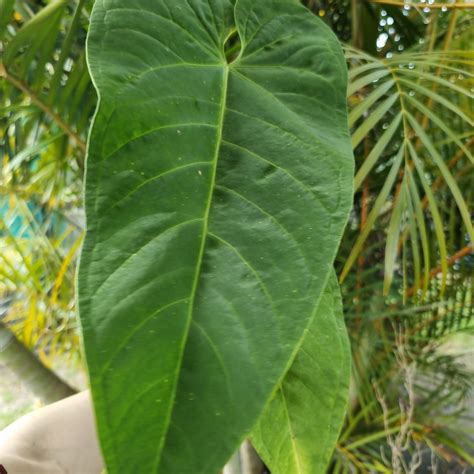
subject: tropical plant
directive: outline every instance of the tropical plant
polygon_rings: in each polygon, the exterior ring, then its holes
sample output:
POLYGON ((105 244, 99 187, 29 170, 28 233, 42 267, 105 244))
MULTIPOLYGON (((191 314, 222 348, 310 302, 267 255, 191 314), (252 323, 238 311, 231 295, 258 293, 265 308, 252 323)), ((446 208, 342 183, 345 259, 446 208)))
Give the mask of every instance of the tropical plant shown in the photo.
MULTIPOLYGON (((405 432, 404 470, 420 452, 423 464, 440 464, 441 472, 472 463, 472 445, 456 423, 462 419, 471 384, 468 371, 457 355, 446 352, 446 345, 456 333, 472 333, 472 230, 466 211, 472 209, 472 55, 469 51, 473 15, 462 2, 400 5, 396 2, 382 1, 307 0, 305 4, 332 27, 341 40, 352 45, 345 48, 349 69, 349 106, 357 174, 354 208, 335 263, 342 280, 343 304, 352 344, 353 360, 352 388, 348 414, 329 472, 393 472, 399 432, 405 432), (396 161, 399 145, 405 150, 396 161), (411 400, 415 400, 415 408, 410 412, 411 400)), ((77 251, 72 246, 81 239, 82 225, 80 196, 85 134, 96 100, 84 62, 84 42, 92 2, 60 1, 46 8, 36 0, 0 0, 0 93, 2 109, 0 143, 3 161, 1 186, 3 217, 2 246, 9 248, 1 257, 3 329, 9 328, 48 365, 62 351, 78 360, 78 332, 74 317, 73 278, 77 251), (62 76, 48 103, 52 76, 62 76), (52 289, 59 280, 64 289, 56 292, 56 303, 51 305, 52 289), (16 45, 13 54, 6 54, 12 44, 16 45), (31 31, 15 39, 23 29, 31 31), (9 67, 1 66, 9 55, 9 67), (44 45, 34 40, 45 37, 44 45)), ((229 56, 239 53, 235 36, 229 44, 229 56)))
MULTIPOLYGON (((346 55, 350 63, 349 117, 356 160, 355 203, 351 220, 342 243, 337 264, 343 287, 346 316, 353 347, 353 390, 347 419, 337 447, 331 472, 422 472, 432 464, 446 472, 451 468, 462 469, 472 463, 472 444, 461 427, 471 386, 469 370, 456 355, 444 353, 446 342, 456 333, 472 332, 472 226, 469 211, 472 207, 472 109, 469 104, 472 97, 472 55, 466 51, 466 40, 472 20, 470 13, 414 10, 404 9, 405 18, 426 23, 425 32, 405 41, 411 45, 408 52, 401 38, 403 27, 389 11, 390 6, 381 5, 377 16, 381 38, 379 57, 348 47, 346 55), (398 53, 382 44, 389 36, 398 53)), ((470 426, 466 417, 463 425, 470 426)))
MULTIPOLYGON (((0 209, 0 231, 2 238, 1 266, 2 330, 9 341, 8 329, 16 334, 22 344, 14 344, 17 351, 27 348, 35 351, 44 365, 51 367, 60 354, 75 362, 79 359, 79 337, 75 312, 75 297, 74 284, 75 260, 82 238, 83 229, 82 208, 82 173, 84 158, 86 129, 96 101, 86 66, 83 46, 91 2, 52 2, 45 7, 37 2, 1 0, 0 5, 0 73, 1 121, 0 150, 2 159, 0 209)), ((71 389, 59 385, 56 395, 45 396, 35 383, 35 389, 41 398, 49 401, 60 398, 71 389)), ((3 351, 1 360, 20 374, 29 369, 25 366, 20 370, 8 355, 9 351, 3 351)), ((38 365, 36 359, 28 356, 32 352, 23 350, 23 365, 29 360, 33 371, 38 365)), ((29 381, 45 379, 40 370, 39 377, 28 377, 29 381)))
POLYGON ((180 3, 164 1, 134 2, 126 1, 110 6, 104 1, 95 2, 88 40, 88 63, 100 100, 90 137, 86 181, 87 232, 79 270, 79 306, 86 354, 101 442, 108 472, 218 472, 253 428, 278 385, 280 390, 261 423, 256 447, 265 446, 265 459, 274 472, 322 471, 327 463, 342 421, 348 384, 348 353, 345 331, 332 312, 339 288, 333 276, 323 316, 317 310, 351 205, 353 163, 346 117, 346 69, 341 47, 329 28, 303 7, 288 1, 217 1, 180 3), (318 405, 327 406, 322 424, 331 428, 306 431, 300 423, 308 409, 318 410, 318 405), (273 439, 275 416, 286 424, 286 449, 281 452, 281 439, 273 439), (306 363, 323 364, 324 396, 306 363), (319 352, 322 338, 325 346, 338 348, 337 364, 319 352), (313 431, 321 437, 321 453, 311 452, 313 431), (302 443, 292 443, 292 430, 301 431, 302 443), (302 343, 295 364, 281 383, 302 343), (326 334, 318 333, 325 318, 326 334))

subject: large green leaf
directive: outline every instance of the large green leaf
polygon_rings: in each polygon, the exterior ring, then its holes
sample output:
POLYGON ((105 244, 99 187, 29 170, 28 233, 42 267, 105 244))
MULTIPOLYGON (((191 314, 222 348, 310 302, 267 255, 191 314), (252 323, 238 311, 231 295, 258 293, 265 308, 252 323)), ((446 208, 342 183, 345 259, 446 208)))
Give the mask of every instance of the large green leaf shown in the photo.
POLYGON ((318 306, 351 204, 353 163, 346 116, 346 69, 340 46, 326 25, 294 1, 278 1, 222 0, 99 0, 95 3, 88 42, 88 57, 91 74, 101 100, 90 136, 86 190, 87 232, 79 273, 79 302, 85 349, 102 446, 109 473, 216 473, 250 431, 286 371, 318 306), (243 47, 237 59, 228 65, 225 54, 226 41, 236 31, 243 47))
POLYGON ((293 364, 265 410, 253 433, 252 440, 256 448, 271 470, 272 474, 325 474, 343 422, 347 403, 350 376, 351 358, 349 342, 344 323, 341 296, 335 273, 329 281, 314 319, 310 326, 293 364))

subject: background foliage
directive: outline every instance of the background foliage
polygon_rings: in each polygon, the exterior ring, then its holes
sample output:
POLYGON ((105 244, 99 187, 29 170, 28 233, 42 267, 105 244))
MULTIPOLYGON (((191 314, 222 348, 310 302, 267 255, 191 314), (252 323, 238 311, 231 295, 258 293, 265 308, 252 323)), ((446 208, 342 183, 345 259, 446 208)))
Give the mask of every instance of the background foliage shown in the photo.
MULTIPOLYGON (((330 472, 429 472, 437 466, 440 472, 461 472, 474 463, 472 434, 466 430, 472 374, 457 343, 472 339, 473 307, 472 203, 474 188, 472 161, 473 130, 472 97, 473 93, 472 12, 461 4, 421 3, 418 7, 401 6, 393 1, 306 0, 307 7, 329 24, 345 45, 350 81, 348 100, 356 169, 354 207, 335 265, 342 284, 346 321, 352 337, 353 377, 348 417, 333 457, 330 472)), ((79 371, 81 366, 74 293, 75 266, 84 230, 81 197, 86 135, 96 100, 85 63, 84 46, 92 0, 0 0, 0 248, 0 349, 7 346, 13 334, 28 349, 48 368, 65 358, 79 371)), ((9 351, 3 350, 0 362, 18 370, 9 351)), ((41 393, 41 389, 31 376, 29 386, 41 393)), ((31 359, 23 358, 22 374, 31 359)))

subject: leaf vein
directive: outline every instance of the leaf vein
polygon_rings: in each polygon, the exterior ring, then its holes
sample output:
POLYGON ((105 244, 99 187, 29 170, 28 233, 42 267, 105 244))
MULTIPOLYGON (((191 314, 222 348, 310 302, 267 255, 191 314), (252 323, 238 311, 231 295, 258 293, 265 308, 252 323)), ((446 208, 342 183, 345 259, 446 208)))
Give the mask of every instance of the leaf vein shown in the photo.
POLYGON ((141 183, 132 190, 109 208, 104 212, 108 212, 114 208, 134 194, 140 189, 151 182, 155 181, 161 178, 161 177, 169 175, 181 170, 195 166, 212 165, 212 162, 200 161, 198 162, 194 162, 170 169, 156 175, 147 179, 141 183))
POLYGON ((255 277, 261 288, 263 292, 269 301, 275 312, 276 313, 275 307, 275 303, 272 298, 266 286, 258 273, 255 269, 245 257, 241 254, 237 248, 225 239, 219 236, 212 232, 208 231, 207 234, 212 238, 220 242, 232 250, 237 256, 249 269, 255 277))
POLYGON ((123 350, 130 339, 149 321, 154 317, 166 310, 176 305, 187 301, 189 298, 182 298, 159 308, 148 315, 136 326, 128 333, 126 338, 118 345, 116 350, 110 357, 101 370, 100 375, 103 375, 110 366, 112 362, 123 350))
POLYGON ((187 224, 200 221, 203 219, 201 218, 193 218, 195 219, 190 219, 171 226, 162 231, 158 235, 154 236, 138 249, 138 251, 131 254, 123 261, 120 264, 96 289, 91 296, 91 300, 96 297, 99 292, 110 279, 131 259, 135 256, 148 245, 152 242, 161 238, 161 237, 169 232, 187 224))
POLYGON ((278 165, 274 162, 265 158, 251 150, 235 143, 224 140, 223 143, 238 148, 259 159, 265 162, 284 173, 299 185, 302 189, 313 197, 317 199, 320 204, 327 210, 329 209, 322 199, 303 182, 297 178, 291 173, 287 170, 278 165))
POLYGON ((216 358, 221 366, 222 370, 227 381, 226 387, 229 394, 230 400, 234 397, 231 388, 231 378, 229 373, 224 362, 222 355, 218 347, 209 335, 202 325, 201 325, 194 319, 190 322, 195 325, 202 334, 208 343, 209 347, 211 348, 214 353, 216 358))
POLYGON ((196 123, 191 122, 187 123, 180 123, 164 125, 148 130, 145 132, 135 136, 123 143, 103 158, 103 161, 105 161, 112 157, 113 155, 129 144, 152 133, 165 129, 172 128, 192 126, 201 126, 213 128, 217 128, 215 126, 210 124, 204 123, 196 123))
MULTIPOLYGON (((200 50, 204 52, 209 53, 213 56, 215 52, 208 48, 202 47, 202 43, 199 39, 192 35, 190 33, 188 30, 174 20, 174 18, 168 18, 153 11, 149 10, 141 10, 130 8, 115 8, 113 9, 109 9, 108 12, 109 13, 116 11, 126 11, 133 12, 135 15, 141 13, 151 14, 150 15, 161 19, 168 23, 170 23, 178 28, 184 32, 187 36, 193 40, 200 50)), ((171 11, 170 14, 171 17, 171 11)))
POLYGON ((260 212, 271 220, 291 239, 304 261, 306 265, 306 270, 311 273, 308 259, 304 254, 299 243, 291 232, 277 219, 272 215, 266 211, 253 201, 249 199, 237 191, 226 186, 222 185, 217 185, 216 187, 227 191, 235 195, 241 199, 248 203, 254 207, 260 212))

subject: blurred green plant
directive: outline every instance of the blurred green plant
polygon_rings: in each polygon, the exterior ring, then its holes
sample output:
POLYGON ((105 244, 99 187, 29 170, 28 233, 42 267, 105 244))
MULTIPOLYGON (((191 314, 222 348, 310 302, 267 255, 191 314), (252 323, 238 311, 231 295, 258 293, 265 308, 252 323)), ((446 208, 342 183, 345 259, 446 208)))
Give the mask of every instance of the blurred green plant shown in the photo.
MULTIPOLYGON (((2 304, 1 319, 2 329, 14 332, 23 346, 33 351, 48 368, 59 354, 78 362, 81 356, 75 311, 74 278, 76 257, 82 238, 83 227, 82 208, 82 176, 87 128, 96 100, 85 62, 84 43, 91 2, 53 1, 44 6, 40 2, 0 0, 0 155, 1 159, 0 192, 0 296, 2 304)), ((32 367, 37 366, 31 358, 32 367)))
MULTIPOLYGON (((444 349, 454 335, 473 332, 473 303, 472 207, 474 176, 472 165, 473 125, 472 107, 474 58, 470 49, 473 21, 472 10, 398 5, 392 2, 307 1, 303 3, 328 22, 345 43, 350 77, 348 99, 356 168, 354 207, 336 265, 342 285, 347 323, 351 332, 353 356, 353 383, 350 407, 330 472, 405 472, 419 464, 467 467, 473 462, 474 445, 456 424, 464 415, 473 376, 460 358, 444 349)), ((74 272, 83 229, 81 197, 86 135, 96 100, 84 59, 84 43, 92 1, 0 0, 0 154, 2 161, 0 184, 0 295, 2 323, 47 365, 61 352, 79 361, 79 338, 74 312, 74 272)))

